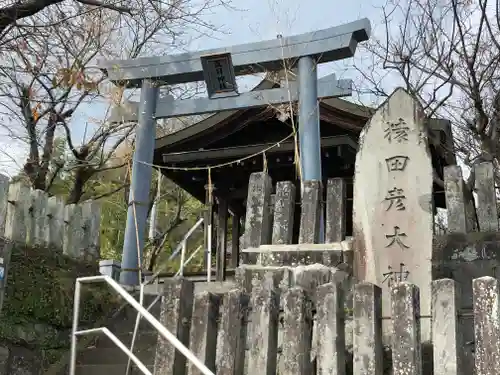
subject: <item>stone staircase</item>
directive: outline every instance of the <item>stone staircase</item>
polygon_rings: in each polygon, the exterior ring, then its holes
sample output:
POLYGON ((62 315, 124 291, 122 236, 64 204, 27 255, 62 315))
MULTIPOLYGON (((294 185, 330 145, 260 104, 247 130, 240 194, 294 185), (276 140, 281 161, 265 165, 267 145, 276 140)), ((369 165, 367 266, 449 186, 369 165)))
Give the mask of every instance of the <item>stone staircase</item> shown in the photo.
MULTIPOLYGON (((93 345, 78 351, 76 366, 76 375, 124 375, 128 361, 128 356, 121 351, 111 340, 104 335, 100 335, 94 342, 93 345)), ((136 356, 152 371, 153 371, 158 332, 145 320, 141 320, 133 351, 136 356)), ((115 318, 111 324, 105 326, 122 341, 125 346, 130 347, 132 340, 137 314, 136 310, 129 306, 126 306, 119 316, 115 318)), ((160 315, 161 302, 157 302, 149 311, 158 319, 160 315)), ((146 295, 144 304, 148 305, 155 299, 156 295, 146 295)), ((132 370, 129 374, 141 374, 140 370, 136 369, 132 362, 132 370)))
MULTIPOLYGON (((103 334, 93 341, 92 345, 78 351, 76 367, 76 375, 125 375, 128 360, 128 356, 121 351, 113 342, 103 334)), ((158 333, 148 322, 143 319, 140 324, 134 347, 133 353, 153 372, 158 337, 158 333)), ((105 326, 128 347, 131 345, 137 313, 132 307, 126 306, 119 316, 113 319, 112 323, 105 326)), ((207 282, 195 277, 185 277, 194 282, 194 292, 199 293, 209 290, 213 293, 222 293, 236 287, 236 283, 231 280, 223 282, 207 282)), ((161 283, 159 287, 151 284, 146 290, 144 305, 148 306, 156 298, 158 291, 162 289, 161 283)), ((161 308, 161 299, 149 311, 159 320, 161 308)), ((143 374, 132 362, 130 375, 143 374)), ((68 367, 66 367, 65 371, 58 375, 68 375, 68 367)))

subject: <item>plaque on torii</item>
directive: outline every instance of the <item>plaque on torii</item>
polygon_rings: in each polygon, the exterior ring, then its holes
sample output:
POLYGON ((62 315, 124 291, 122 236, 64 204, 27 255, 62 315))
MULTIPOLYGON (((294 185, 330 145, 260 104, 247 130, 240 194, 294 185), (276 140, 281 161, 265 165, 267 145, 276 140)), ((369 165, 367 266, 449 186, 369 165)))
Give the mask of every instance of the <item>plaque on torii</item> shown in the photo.
POLYGON ((333 74, 318 80, 316 65, 352 57, 359 42, 368 40, 371 29, 369 19, 361 19, 347 24, 294 36, 218 49, 163 56, 139 58, 131 60, 115 60, 103 61, 98 64, 111 81, 126 88, 141 87, 140 101, 114 110, 109 121, 137 121, 136 140, 132 169, 132 176, 125 234, 120 283, 127 285, 136 285, 140 283, 140 266, 145 239, 155 137, 155 124, 157 119, 240 109, 285 103, 298 100, 300 162, 303 180, 321 180, 321 160, 318 98, 349 96, 352 91, 352 80, 338 80, 333 74), (297 82, 292 81, 285 87, 239 93, 235 76, 282 71, 286 61, 286 66, 299 69, 297 82), (188 83, 205 80, 208 95, 204 98, 175 100, 171 97, 159 98, 158 90, 160 86, 188 83))

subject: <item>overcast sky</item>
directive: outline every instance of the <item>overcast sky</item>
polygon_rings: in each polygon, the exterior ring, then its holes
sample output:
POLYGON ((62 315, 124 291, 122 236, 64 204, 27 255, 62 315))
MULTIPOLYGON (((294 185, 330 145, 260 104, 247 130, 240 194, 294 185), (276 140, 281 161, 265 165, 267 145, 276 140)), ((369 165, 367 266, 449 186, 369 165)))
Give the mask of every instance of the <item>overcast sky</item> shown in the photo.
MULTIPOLYGON (((370 19, 375 33, 381 20, 381 13, 379 8, 384 2, 380 0, 371 1, 361 0, 340 1, 336 0, 255 0, 251 1, 241 0, 233 0, 232 5, 241 11, 221 10, 211 16, 209 21, 221 27, 225 32, 214 37, 206 37, 195 40, 190 46, 189 50, 196 50, 214 48, 275 38, 279 34, 286 36, 327 28, 366 17, 370 19)), ((0 172, 12 175, 21 167, 26 158, 23 148, 14 145, 7 139, 0 137, 0 172)), ((73 118, 71 125, 76 134, 84 135, 85 123, 97 119, 102 119, 106 109, 106 104, 93 103, 91 106, 85 105, 80 106, 73 118)), ((343 78, 359 79, 359 75, 353 67, 353 59, 348 59, 339 63, 329 64, 323 64, 318 71, 320 76, 335 72, 343 78)), ((246 91, 258 82, 250 77, 243 82, 242 91, 246 91)), ((362 54, 357 54, 357 61, 363 58, 362 54)))

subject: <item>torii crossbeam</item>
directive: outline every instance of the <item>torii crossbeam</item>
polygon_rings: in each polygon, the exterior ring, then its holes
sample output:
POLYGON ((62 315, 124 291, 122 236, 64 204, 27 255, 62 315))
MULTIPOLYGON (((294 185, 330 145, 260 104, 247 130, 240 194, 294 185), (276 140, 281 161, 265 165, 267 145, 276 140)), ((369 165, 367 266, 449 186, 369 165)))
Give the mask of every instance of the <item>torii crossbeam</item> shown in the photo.
POLYGON ((371 28, 368 18, 323 30, 266 41, 229 47, 220 49, 166 56, 141 58, 130 60, 104 61, 99 64, 112 82, 127 87, 141 87, 140 103, 131 105, 127 117, 118 111, 112 117, 112 121, 138 121, 126 228, 120 282, 126 285, 136 285, 140 283, 139 276, 146 229, 149 193, 151 183, 156 119, 284 103, 291 99, 299 102, 299 137, 302 175, 304 180, 321 180, 321 162, 318 97, 337 97, 351 94, 351 80, 336 80, 334 74, 318 81, 316 65, 352 57, 359 42, 367 41, 370 36, 371 28), (287 88, 265 90, 247 93, 238 93, 235 76, 283 70, 285 63, 290 68, 298 67, 298 81, 287 88), (208 98, 175 101, 170 98, 158 99, 158 86, 202 81, 206 81, 208 98))
MULTIPOLYGON (((288 87, 280 88, 266 89, 242 93, 237 96, 233 96, 221 97, 216 100, 208 98, 202 98, 179 100, 174 101, 173 97, 169 95, 157 101, 157 109, 154 118, 159 119, 226 111, 272 105, 277 105, 290 102, 297 102, 299 98, 298 84, 292 81, 288 83, 288 87)), ((331 74, 318 80, 318 99, 329 99, 327 98, 350 96, 352 93, 352 80, 347 79, 337 80, 335 74, 331 74)), ((134 122, 138 120, 139 106, 139 102, 128 101, 122 105, 112 108, 111 113, 107 121, 112 123, 129 122, 134 122)))

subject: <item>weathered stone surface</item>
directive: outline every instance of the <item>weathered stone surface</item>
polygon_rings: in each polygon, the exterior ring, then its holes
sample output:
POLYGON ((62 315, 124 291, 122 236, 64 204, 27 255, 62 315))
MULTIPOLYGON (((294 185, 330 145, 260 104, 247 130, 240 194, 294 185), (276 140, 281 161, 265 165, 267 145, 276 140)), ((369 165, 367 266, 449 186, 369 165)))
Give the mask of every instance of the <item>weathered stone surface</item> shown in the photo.
POLYGON ((370 283, 360 283, 355 286, 354 292, 353 315, 354 324, 353 347, 353 374, 358 375, 383 375, 383 363, 382 328, 381 324, 382 312, 382 292, 380 287, 370 283))
POLYGON ((294 287, 287 290, 282 297, 284 313, 283 314, 283 323, 282 358, 279 362, 279 368, 278 372, 281 374, 294 375, 307 375, 311 373, 310 358, 311 332, 312 328, 312 313, 311 306, 303 289, 298 287, 294 287))
POLYGON ((83 251, 87 254, 89 258, 94 258, 98 259, 100 256, 100 229, 101 207, 100 202, 92 200, 88 200, 82 203, 83 229, 84 232, 83 237, 83 251))
MULTIPOLYGON (((383 288, 385 294, 389 293, 390 285, 401 280, 416 284, 421 289, 422 313, 425 317, 430 315, 430 298, 431 264, 433 229, 433 207, 432 202, 433 170, 423 112, 418 102, 403 89, 397 89, 372 117, 369 123, 364 128, 360 138, 355 168, 353 230, 355 258, 354 272, 358 280, 371 282, 383 288)), ((430 339, 430 328, 429 319, 422 319, 422 335, 425 340, 430 339)), ((391 311, 389 299, 383 298, 383 316, 389 316, 391 311)), ((390 327, 384 320, 384 332, 389 337, 390 327)))
POLYGON ((65 224, 64 221, 64 203, 62 199, 58 197, 49 197, 47 204, 47 226, 45 234, 46 236, 46 242, 49 246, 53 246, 62 250, 63 246, 64 236, 63 236, 65 224))
POLYGON ((29 209, 31 201, 31 193, 30 188, 19 182, 9 185, 8 198, 7 217, 5 227, 5 237, 11 239, 14 241, 23 243, 26 241, 27 231, 26 221, 29 216, 29 209))
POLYGON ((275 287, 283 290, 292 285, 293 279, 293 274, 291 269, 287 267, 266 267, 258 265, 245 265, 238 267, 235 272, 235 276, 237 284, 243 293, 250 295, 255 287, 262 284, 266 276, 272 278, 275 287))
POLYGON ((41 367, 41 358, 32 351, 26 348, 20 347, 16 347, 11 349, 10 354, 10 368, 9 375, 34 375, 38 373, 41 367))
POLYGON ((5 227, 7 215, 8 201, 8 193, 10 182, 10 178, 2 174, 0 174, 0 236, 3 236, 5 232, 5 227))
MULTIPOLYGON (((217 341, 219 310, 220 300, 219 296, 207 292, 203 292, 195 296, 191 321, 190 342, 190 350, 195 354, 197 358, 205 364, 210 370, 215 371, 215 365, 217 341)), ((188 375, 201 375, 202 373, 192 362, 188 361, 188 375)))
POLYGON ((220 324, 217 341, 216 361, 217 375, 238 375, 243 374, 244 366, 246 343, 249 300, 249 296, 237 290, 233 290, 228 293, 224 294, 220 311, 220 324))
MULTIPOLYGON (((182 278, 174 278, 164 280, 163 300, 161 309, 160 322, 185 345, 189 346, 189 335, 191 322, 193 302, 193 292, 194 288, 193 283, 182 278)), ((155 359, 155 373, 165 375, 186 375, 186 358, 172 346, 172 344, 159 335, 155 359)))
POLYGON ((473 281, 474 303, 474 317, 475 339, 475 375, 496 375, 500 366, 500 300, 500 284, 497 279, 490 277, 482 277, 473 281))
POLYGON ((412 284, 405 282, 400 282, 392 288, 391 295, 393 330, 392 360, 394 375, 423 375, 421 346, 420 327, 420 300, 418 287, 412 284))
POLYGON ((316 319, 317 331, 317 375, 345 375, 345 338, 344 315, 344 305, 343 290, 341 285, 337 283, 328 283, 318 287, 316 293, 316 306, 317 314, 316 319))
POLYGON ((320 225, 321 217, 321 204, 322 190, 321 181, 304 181, 302 195, 301 214, 299 238, 299 243, 304 244, 314 244, 319 242, 320 225))
POLYGON ((462 176, 462 171, 460 167, 456 165, 452 165, 444 167, 444 178, 447 213, 447 229, 449 233, 457 233, 474 231, 477 227, 476 217, 474 204, 474 200, 470 192, 466 188, 462 176))
POLYGON ((280 290, 275 287, 272 275, 267 274, 261 284, 252 290, 251 302, 252 310, 250 314, 251 323, 248 329, 248 347, 246 371, 246 375, 260 374, 265 375, 276 375, 277 364, 278 330, 279 321, 278 321, 280 301, 280 290))
MULTIPOLYGON (((272 238, 272 244, 291 244, 292 242, 294 222, 295 206, 295 196, 296 192, 295 185, 289 181, 281 181, 276 184, 276 191, 274 207, 274 216, 272 238)), ((261 264, 266 265, 270 263, 275 264, 274 262, 287 263, 288 254, 263 254, 261 258, 261 264)))
POLYGON ((1 345, 0 350, 0 375, 10 375, 9 372, 9 360, 10 352, 8 348, 1 345))
POLYGON ((479 228, 480 231, 487 232, 495 232, 499 230, 498 214, 494 175, 494 168, 492 162, 485 162, 487 163, 482 163, 475 166, 475 191, 477 195, 477 207, 476 211, 479 228))
MULTIPOLYGON (((258 247, 259 245, 269 243, 271 238, 271 219, 268 207, 270 203, 270 198, 272 187, 272 182, 270 177, 264 172, 259 172, 250 174, 245 220, 245 231, 243 237, 243 249, 253 247, 258 247)), ((243 258, 248 258, 248 264, 255 264, 257 259, 254 255, 243 258)))
POLYGON ((467 374, 464 364, 464 344, 458 315, 460 303, 460 290, 459 286, 454 280, 448 279, 437 280, 432 282, 432 333, 433 353, 434 373, 441 375, 463 375, 467 374))
POLYGON ((345 239, 346 225, 346 182, 344 178, 334 178, 328 180, 327 186, 326 205, 326 219, 325 242, 328 243, 339 242, 345 239))
POLYGON ((9 240, 0 237, 0 312, 2 311, 5 295, 5 291, 7 284, 7 279, 10 265, 10 261, 13 243, 9 240))
POLYGON ((294 220, 295 198, 296 189, 294 184, 289 181, 281 181, 276 184, 276 192, 274 210, 274 218, 272 240, 272 244, 291 244, 292 242, 294 220))
POLYGON ((329 267, 319 264, 312 265, 300 266, 292 268, 293 276, 292 285, 300 287, 306 291, 314 303, 316 295, 316 289, 321 285, 333 282, 338 283, 342 286, 344 286, 344 282, 347 280, 348 276, 345 272, 333 267, 329 267))
POLYGON ((64 227, 63 254, 77 258, 78 258, 84 255, 83 249, 82 249, 84 241, 84 223, 82 209, 80 205, 73 204, 65 206, 64 217, 65 226, 64 227))
MULTIPOLYGON (((469 233, 454 233, 436 237, 434 241, 433 254, 433 280, 448 278, 455 280, 461 287, 461 299, 459 307, 465 312, 472 313, 473 299, 473 294, 472 287, 474 279, 489 275, 500 276, 500 233, 486 232, 471 232, 469 233)), ((462 324, 463 333, 465 342, 470 342, 474 340, 473 323, 473 318, 470 316, 461 316, 460 320, 462 324)), ((473 347, 467 346, 469 356, 473 347)))
POLYGON ((26 219, 27 234, 26 241, 27 245, 45 245, 45 233, 47 225, 47 211, 46 213, 48 196, 43 190, 33 190, 31 193, 30 207, 28 209, 29 214, 26 219))
POLYGON ((259 265, 266 266, 285 266, 294 267, 298 265, 303 265, 322 264, 331 267, 338 267, 345 263, 349 263, 350 270, 352 265, 352 257, 348 254, 344 256, 346 252, 352 253, 351 249, 352 241, 346 239, 346 241, 324 244, 300 244, 278 245, 262 245, 257 248, 247 248, 243 252, 259 254, 264 261, 259 265))

